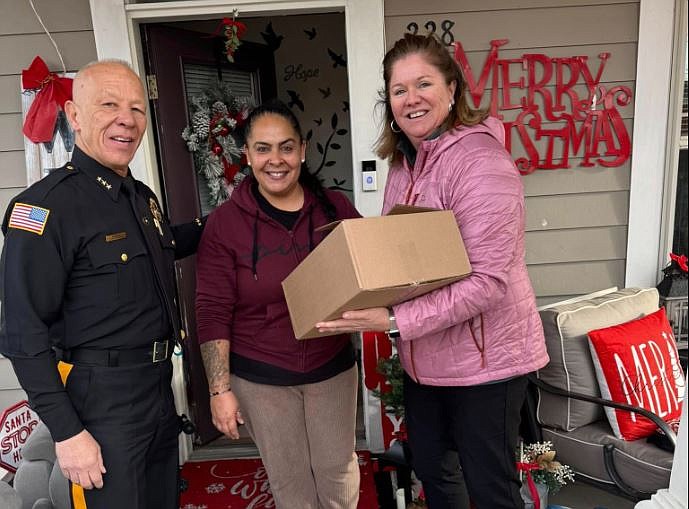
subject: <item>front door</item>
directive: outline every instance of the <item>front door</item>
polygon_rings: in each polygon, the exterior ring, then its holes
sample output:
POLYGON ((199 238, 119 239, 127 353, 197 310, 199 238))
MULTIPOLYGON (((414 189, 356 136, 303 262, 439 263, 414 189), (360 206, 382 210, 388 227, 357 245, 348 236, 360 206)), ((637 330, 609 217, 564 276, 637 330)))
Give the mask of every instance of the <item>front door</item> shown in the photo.
MULTIPOLYGON (((322 161, 328 186, 339 186, 352 191, 355 205, 364 216, 380 214, 383 198, 383 187, 387 174, 387 165, 374 154, 372 146, 379 133, 379 119, 376 115, 377 92, 383 85, 380 68, 385 49, 385 0, 259 0, 238 3, 227 0, 202 0, 182 2, 169 2, 161 0, 89 0, 98 58, 121 58, 131 63, 142 76, 145 70, 139 57, 143 36, 139 29, 140 25, 174 19, 177 24, 187 23, 197 25, 202 18, 218 20, 234 13, 243 21, 265 17, 259 29, 250 31, 258 37, 256 41, 280 47, 276 53, 285 61, 275 64, 280 74, 276 82, 285 90, 278 95, 284 100, 291 100, 306 132, 313 129, 311 167, 317 169, 322 161), (376 160, 379 186, 377 191, 362 191, 360 169, 363 161, 376 160), (350 126, 347 143, 331 139, 334 112, 338 114, 337 130, 341 130, 344 120, 350 126), (337 89, 329 87, 325 71, 343 73, 342 77, 332 83, 345 83, 347 98, 337 97, 337 89), (338 13, 340 20, 330 27, 320 27, 310 17, 321 17, 338 13), (342 183, 342 173, 337 177, 329 171, 341 164, 349 182, 342 183), (309 46, 295 49, 289 44, 290 40, 300 41, 309 46), (346 56, 346 68, 339 65, 340 55, 346 56), (336 47, 330 44, 334 37, 343 40, 336 47), (329 111, 312 115, 315 109, 323 107, 329 111), (302 65, 307 59, 312 60, 315 65, 302 65), (340 145, 339 150, 332 147, 332 142, 340 145), (314 66, 321 70, 316 78, 314 66), (292 100, 289 90, 297 93, 292 100), (302 102, 305 110, 297 109, 302 102), (325 55, 319 64, 314 62, 325 55), (335 166, 327 166, 335 159, 335 166), (284 33, 289 27, 291 34, 284 33)), ((157 145, 163 137, 178 137, 185 124, 180 121, 175 129, 150 129, 130 166, 135 174, 152 188, 159 190, 166 186, 157 145)), ((374 449, 378 449, 377 430, 380 426, 375 404, 373 409, 367 402, 366 418, 368 423, 366 438, 374 449)), ((173 389, 180 400, 184 399, 183 378, 192 379, 188 373, 173 379, 173 389)), ((185 401, 181 401, 180 411, 191 413, 185 401)), ((183 445, 181 452, 184 459, 188 458, 189 449, 183 445)), ((185 108, 182 103, 172 104, 172 110, 185 108)), ((185 310, 188 324, 191 307, 185 310)), ((167 53, 167 47, 158 50, 167 53)))
MULTIPOLYGON (((206 34, 158 24, 142 24, 142 38, 146 55, 147 75, 156 77, 158 98, 152 100, 151 114, 157 140, 157 156, 161 173, 164 204, 172 224, 187 222, 198 216, 208 214, 214 207, 206 181, 194 162, 180 133, 189 123, 190 101, 219 80, 229 82, 234 94, 251 97, 255 103, 276 96, 275 73, 272 51, 266 45, 245 42, 234 55, 235 64, 230 64, 223 52, 224 42, 220 37, 210 37, 206 34)), ((184 353, 191 418, 196 426, 197 442, 203 444, 219 436, 210 419, 208 388, 196 335, 196 323, 194 310, 195 288, 195 257, 190 257, 176 263, 179 306, 187 338, 184 343, 184 353)))

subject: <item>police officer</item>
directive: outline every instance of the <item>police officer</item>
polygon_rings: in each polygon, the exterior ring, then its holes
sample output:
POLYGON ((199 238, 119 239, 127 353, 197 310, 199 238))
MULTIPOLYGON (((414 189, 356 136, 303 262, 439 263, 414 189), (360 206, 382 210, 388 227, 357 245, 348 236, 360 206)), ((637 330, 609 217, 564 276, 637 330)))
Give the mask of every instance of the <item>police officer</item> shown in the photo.
POLYGON ((152 190, 132 177, 128 167, 145 132, 147 104, 141 80, 123 61, 104 61, 86 65, 73 81, 73 100, 67 102, 64 109, 77 137, 72 160, 17 196, 8 206, 2 227, 5 238, 0 267, 2 311, 0 323, 0 351, 11 360, 19 381, 31 403, 54 437, 58 464, 70 484, 73 507, 152 509, 177 507, 178 423, 171 387, 172 366, 169 358, 182 333, 174 299, 174 259, 194 253, 204 224, 201 220, 175 227, 169 225, 152 190))

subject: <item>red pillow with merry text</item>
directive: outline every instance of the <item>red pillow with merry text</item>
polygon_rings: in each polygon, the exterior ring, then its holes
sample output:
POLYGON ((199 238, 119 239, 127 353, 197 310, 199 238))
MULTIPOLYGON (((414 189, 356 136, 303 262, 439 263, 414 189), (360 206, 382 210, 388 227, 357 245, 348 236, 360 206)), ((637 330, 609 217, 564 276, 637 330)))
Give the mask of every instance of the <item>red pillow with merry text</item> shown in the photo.
MULTIPOLYGON (((613 401, 642 407, 656 414, 667 422, 680 417, 685 380, 679 361, 675 339, 664 309, 659 310, 642 318, 611 327, 590 331, 588 335, 590 348, 602 397, 613 401)), ((605 411, 615 436, 627 440, 634 440, 652 435, 656 428, 652 421, 636 413, 605 407, 605 411)))

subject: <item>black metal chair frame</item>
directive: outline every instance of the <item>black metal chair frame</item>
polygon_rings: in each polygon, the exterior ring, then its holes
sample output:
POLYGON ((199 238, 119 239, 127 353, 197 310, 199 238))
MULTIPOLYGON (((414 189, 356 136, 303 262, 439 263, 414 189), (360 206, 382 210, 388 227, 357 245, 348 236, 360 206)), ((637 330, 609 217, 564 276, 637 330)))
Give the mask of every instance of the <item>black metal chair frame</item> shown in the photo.
MULTIPOLYGON (((648 418, 667 436, 673 452, 676 446, 677 435, 664 420, 657 415, 643 408, 613 401, 581 393, 564 390, 549 384, 540 379, 533 373, 528 375, 529 382, 534 386, 549 393, 588 402, 607 407, 633 412, 648 418)), ((627 484, 623 481, 616 468, 613 455, 615 448, 615 444, 605 444, 604 449, 604 464, 607 472, 615 487, 614 492, 635 501, 647 499, 654 494, 637 490, 627 484)), ((525 403, 526 422, 524 422, 523 431, 529 438, 535 441, 542 441, 542 433, 536 417, 536 395, 530 392, 525 403)), ((607 490, 611 489, 610 485, 582 476, 585 482, 607 490)))

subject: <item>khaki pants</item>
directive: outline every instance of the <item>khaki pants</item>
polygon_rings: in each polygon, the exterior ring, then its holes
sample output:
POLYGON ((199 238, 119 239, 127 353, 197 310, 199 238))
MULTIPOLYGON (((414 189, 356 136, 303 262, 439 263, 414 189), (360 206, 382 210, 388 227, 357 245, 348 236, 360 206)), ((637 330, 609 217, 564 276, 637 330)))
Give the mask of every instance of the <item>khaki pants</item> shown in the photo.
POLYGON ((358 375, 356 366, 323 382, 294 386, 274 386, 254 383, 232 375, 232 387, 238 399, 247 428, 258 448, 267 472, 277 509, 356 509, 359 495, 359 469, 355 450, 355 428, 358 375))

